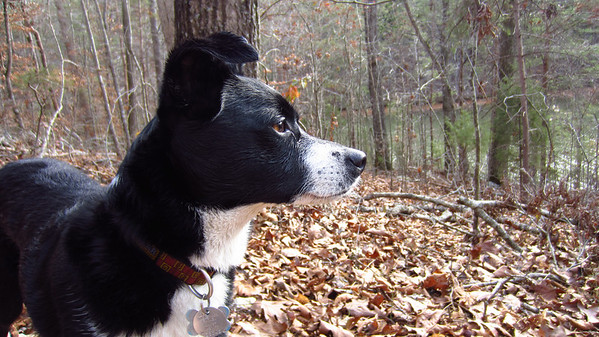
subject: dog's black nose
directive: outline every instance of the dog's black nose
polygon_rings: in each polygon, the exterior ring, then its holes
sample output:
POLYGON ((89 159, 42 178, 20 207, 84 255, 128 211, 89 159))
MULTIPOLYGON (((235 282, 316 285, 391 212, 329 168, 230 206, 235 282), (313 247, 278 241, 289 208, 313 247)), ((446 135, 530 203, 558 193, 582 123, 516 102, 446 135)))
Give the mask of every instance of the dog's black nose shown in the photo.
POLYGON ((360 173, 364 170, 366 164, 367 158, 366 154, 364 152, 357 150, 353 149, 349 149, 347 155, 347 160, 358 169, 360 173))

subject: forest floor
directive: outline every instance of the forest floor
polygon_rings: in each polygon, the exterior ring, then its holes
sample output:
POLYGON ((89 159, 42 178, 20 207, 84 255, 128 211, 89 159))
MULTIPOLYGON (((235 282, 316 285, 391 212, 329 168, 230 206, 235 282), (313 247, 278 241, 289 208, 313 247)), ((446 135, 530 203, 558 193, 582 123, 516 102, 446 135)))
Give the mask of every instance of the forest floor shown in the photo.
MULTIPOLYGON (((569 191, 559 187, 552 188, 525 209, 511 201, 512 193, 507 189, 486 189, 483 199, 500 201, 484 205, 485 214, 497 221, 516 245, 509 245, 487 221, 480 221, 480 237, 475 245, 471 235, 474 210, 457 201, 460 196, 468 196, 468 191, 454 188, 441 177, 393 178, 366 174, 355 195, 330 205, 293 207, 284 205, 263 210, 254 222, 254 231, 244 263, 238 272, 231 332, 233 336, 354 336, 377 335, 422 336, 580 336, 599 335, 599 254, 597 214, 599 206, 597 191, 569 191), (380 197, 372 192, 407 192, 411 195, 380 197), (424 195, 432 200, 417 199, 424 195)), ((80 152, 53 156, 72 163, 105 184, 116 172, 116 164, 102 156, 80 152)), ((22 157, 22 152, 0 147, 0 164, 22 157)), ((29 320, 25 317, 14 325, 22 337, 34 335, 29 320)))

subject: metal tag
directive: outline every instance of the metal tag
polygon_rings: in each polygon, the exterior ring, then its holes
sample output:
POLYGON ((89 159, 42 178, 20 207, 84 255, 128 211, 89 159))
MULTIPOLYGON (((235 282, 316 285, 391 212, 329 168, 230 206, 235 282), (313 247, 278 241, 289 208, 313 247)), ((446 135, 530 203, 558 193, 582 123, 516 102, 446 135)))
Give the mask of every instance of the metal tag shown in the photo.
POLYGON ((200 335, 206 337, 215 337, 230 330, 231 325, 227 318, 230 311, 225 305, 218 308, 210 307, 201 309, 200 311, 192 310, 188 312, 187 317, 191 324, 188 328, 188 333, 191 335, 200 335))

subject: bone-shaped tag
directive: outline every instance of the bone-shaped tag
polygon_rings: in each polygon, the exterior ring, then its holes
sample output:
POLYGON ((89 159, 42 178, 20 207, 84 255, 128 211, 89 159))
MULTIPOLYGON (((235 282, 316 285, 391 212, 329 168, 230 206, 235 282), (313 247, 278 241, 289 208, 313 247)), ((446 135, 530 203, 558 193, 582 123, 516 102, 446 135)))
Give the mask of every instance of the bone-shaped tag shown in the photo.
POLYGON ((230 311, 226 306, 222 306, 218 308, 210 307, 204 308, 199 311, 195 310, 191 310, 186 314, 187 318, 190 322, 188 329, 188 333, 191 335, 200 335, 206 337, 215 337, 224 332, 229 331, 231 325, 227 318, 230 311))

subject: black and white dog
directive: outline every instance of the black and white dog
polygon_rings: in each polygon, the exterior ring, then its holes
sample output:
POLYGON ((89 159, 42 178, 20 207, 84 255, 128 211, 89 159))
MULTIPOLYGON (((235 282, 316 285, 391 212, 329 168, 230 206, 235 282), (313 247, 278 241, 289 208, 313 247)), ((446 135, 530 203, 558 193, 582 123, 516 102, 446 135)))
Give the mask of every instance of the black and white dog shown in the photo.
POLYGON ((24 302, 40 336, 188 336, 189 310, 204 308, 208 299, 212 307, 227 306, 231 301, 235 268, 242 262, 251 230, 250 221, 265 205, 280 203, 318 203, 330 201, 346 194, 357 182, 366 162, 363 152, 311 137, 299 127, 297 112, 281 95, 257 80, 237 75, 234 71, 240 64, 258 60, 257 52, 243 38, 227 33, 219 33, 208 38, 188 41, 173 49, 166 63, 157 114, 136 139, 110 186, 101 186, 73 167, 55 160, 36 159, 13 162, 0 169, 0 337, 6 336, 12 323, 20 314, 24 302))

